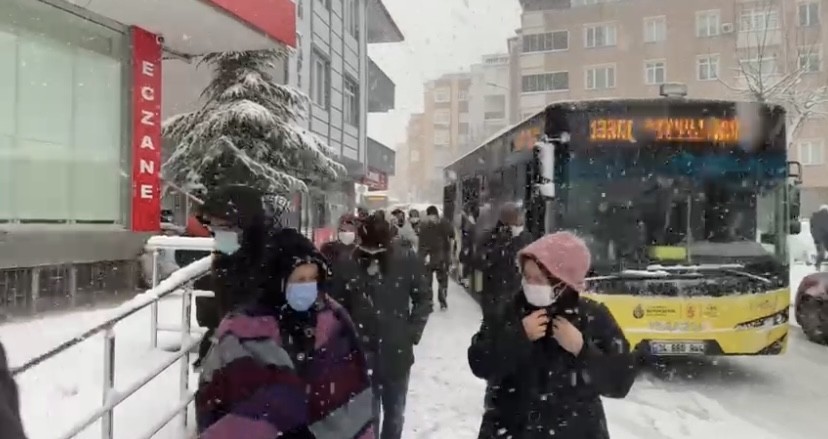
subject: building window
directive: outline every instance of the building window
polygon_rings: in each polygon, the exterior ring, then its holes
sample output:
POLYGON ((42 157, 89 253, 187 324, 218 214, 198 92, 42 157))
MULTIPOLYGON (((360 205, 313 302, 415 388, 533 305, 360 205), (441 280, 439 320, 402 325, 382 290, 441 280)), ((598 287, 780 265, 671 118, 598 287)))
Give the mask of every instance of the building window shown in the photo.
POLYGON ((460 145, 467 146, 469 142, 469 136, 466 134, 458 134, 458 144, 460 145))
POLYGON ((760 59, 743 59, 739 61, 743 74, 754 77, 758 76, 765 77, 776 74, 778 71, 777 62, 775 57, 765 57, 760 59))
POLYGON ((752 32, 770 30, 775 30, 779 28, 779 17, 778 10, 765 8, 754 8, 744 10, 740 17, 740 32, 752 32))
POLYGON ((468 94, 467 90, 459 90, 458 93, 458 99, 460 102, 464 102, 468 101, 468 94))
POLYGON ((4 0, 0 15, 0 222, 123 224, 128 190, 129 160, 123 160, 124 138, 125 81, 122 60, 127 59, 125 35, 42 2, 14 1, 8 9, 4 0))
POLYGON ((434 125, 450 125, 451 121, 451 115, 449 110, 443 109, 434 111, 434 125))
POLYGON ((599 25, 589 25, 584 27, 584 39, 586 48, 593 48, 615 46, 617 42, 617 26, 614 24, 603 24, 599 25))
POLYGON ((800 71, 807 73, 812 73, 821 71, 821 51, 819 47, 808 47, 804 48, 801 48, 798 57, 798 63, 800 71))
POLYGON ((650 17, 644 18, 644 42, 648 43, 661 42, 666 40, 666 17, 662 16, 658 17, 650 17))
POLYGON ((451 93, 450 89, 446 88, 442 88, 434 90, 434 103, 446 103, 451 101, 451 93))
POLYGON ((569 76, 568 72, 552 72, 554 73, 549 73, 530 75, 526 75, 522 77, 522 92, 525 93, 537 92, 556 91, 563 91, 569 89, 569 76))
POLYGON ((345 9, 344 14, 345 26, 348 33, 355 38, 359 38, 359 0, 344 0, 344 7, 345 9))
POLYGON ((331 82, 330 63, 328 59, 317 50, 313 50, 312 55, 313 59, 311 76, 312 80, 311 89, 311 98, 315 104, 323 108, 328 109, 330 104, 330 86, 331 82))
POLYGON ((434 130, 434 146, 448 146, 450 143, 450 132, 447 130, 434 130))
POLYGON ((609 89, 615 87, 616 77, 616 69, 615 65, 607 65, 605 66, 596 66, 588 67, 585 71, 585 89, 590 90, 609 89))
POLYGON ((703 11, 697 12, 696 17, 696 33, 698 37, 702 38, 718 36, 720 34, 721 20, 721 15, 720 10, 707 10, 703 11))
POLYGON ((550 51, 558 51, 567 50, 569 45, 569 32, 565 30, 538 34, 529 34, 523 36, 523 53, 550 51))
POLYGON ((798 3, 798 9, 799 27, 805 27, 816 26, 820 24, 819 11, 819 3, 816 1, 806 1, 798 3))
POLYGON ((458 133, 463 134, 468 134, 469 132, 469 124, 467 123, 460 123, 458 127, 458 133))
POLYGON ((506 107, 506 96, 502 95, 489 95, 484 97, 484 120, 496 120, 505 119, 506 107))
POLYGON ((663 84, 666 80, 666 61, 662 60, 645 61, 645 84, 652 85, 663 84))
POLYGON ((359 87, 357 82, 347 77, 343 78, 343 116, 344 122, 352 126, 357 127, 359 126, 360 113, 359 98, 359 87))
POLYGON ((699 56, 697 59, 697 79, 700 81, 709 81, 719 79, 719 64, 720 58, 718 54, 714 55, 709 55, 699 56))
POLYGON ((817 139, 813 139, 809 140, 802 140, 798 142, 799 161, 806 166, 824 165, 825 161, 824 141, 817 139))

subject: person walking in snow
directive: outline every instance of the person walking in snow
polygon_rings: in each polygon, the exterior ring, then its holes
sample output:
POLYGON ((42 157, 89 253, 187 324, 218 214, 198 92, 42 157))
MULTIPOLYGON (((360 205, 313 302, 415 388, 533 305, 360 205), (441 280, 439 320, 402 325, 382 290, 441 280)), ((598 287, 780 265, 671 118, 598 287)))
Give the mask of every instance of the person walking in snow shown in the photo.
POLYGON ((523 213, 517 203, 506 203, 501 207, 499 219, 487 238, 482 245, 482 261, 483 281, 481 297, 481 307, 484 318, 490 317, 498 314, 498 310, 505 305, 511 303, 514 296, 520 291, 521 283, 521 274, 516 261, 518 251, 533 241, 530 234, 525 231, 523 213))
POLYGON ((337 239, 334 241, 327 242, 321 246, 320 250, 323 255, 331 265, 332 269, 335 270, 338 263, 342 257, 349 257, 355 247, 357 224, 357 219, 354 214, 346 213, 340 216, 337 234, 337 239))
POLYGON ((821 265, 825 260, 826 252, 828 249, 828 205, 822 205, 817 211, 813 213, 810 219, 810 232, 816 248, 816 258, 815 267, 817 271, 821 271, 821 265))
POLYGON ((446 310, 448 306, 447 302, 448 280, 449 265, 451 261, 450 253, 454 239, 454 230, 450 222, 440 216, 436 206, 429 206, 426 211, 428 220, 420 226, 420 240, 418 249, 421 259, 425 262, 429 287, 435 274, 438 282, 438 299, 442 310, 446 310))
POLYGON ((411 226, 417 236, 419 237, 420 231, 420 212, 416 209, 411 209, 408 214, 408 222, 411 226))
POLYGON ((609 435, 603 407, 600 397, 624 398, 634 383, 636 359, 631 353, 623 333, 606 307, 581 296, 592 256, 583 241, 569 232, 557 232, 536 240, 517 254, 522 271, 522 290, 498 316, 492 319, 485 319, 468 350, 468 361, 474 375, 492 384, 480 430, 479 439, 511 438, 516 439, 608 439, 609 435))
POLYGON ((376 427, 381 439, 401 439, 410 373, 414 360, 413 348, 420 340, 432 309, 432 293, 425 281, 424 268, 412 250, 392 241, 390 225, 386 220, 374 214, 361 223, 358 233, 359 243, 350 259, 334 271, 333 291, 332 296, 348 310, 354 321, 367 351, 376 395, 374 406, 376 427))
POLYGON ((391 213, 395 228, 395 238, 404 246, 415 251, 418 248, 419 240, 417 235, 410 223, 406 221, 406 219, 404 211, 400 209, 396 209, 391 213))
POLYGON ((20 416, 19 397, 18 389, 10 371, 3 345, 0 342, 0 438, 5 439, 26 439, 26 437, 20 416))
POLYGON ((221 319, 232 309, 260 290, 273 288, 273 279, 267 268, 274 253, 281 229, 269 227, 263 204, 263 194, 256 189, 241 185, 229 185, 209 192, 198 212, 201 223, 215 240, 215 247, 209 283, 215 298, 204 298, 196 302, 196 313, 199 323, 207 328, 195 365, 199 366, 210 345, 214 341, 212 337, 221 319))
POLYGON ((374 398, 365 354, 360 345, 355 327, 344 308, 330 298, 323 289, 330 272, 324 258, 311 241, 293 229, 283 229, 270 268, 276 281, 269 290, 260 290, 250 302, 241 305, 224 318, 217 332, 217 343, 205 358, 196 397, 196 411, 199 439, 302 439, 325 438, 348 439, 375 439, 372 402, 374 398))

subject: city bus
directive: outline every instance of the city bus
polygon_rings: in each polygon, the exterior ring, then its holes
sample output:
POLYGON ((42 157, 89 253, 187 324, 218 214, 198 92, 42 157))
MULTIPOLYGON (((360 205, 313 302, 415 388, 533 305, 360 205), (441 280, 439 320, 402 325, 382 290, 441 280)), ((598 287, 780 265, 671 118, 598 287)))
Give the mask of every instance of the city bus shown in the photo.
MULTIPOLYGON (((619 323, 632 346, 645 341, 654 355, 774 355, 784 353, 787 343, 790 294, 787 236, 798 231, 798 203, 799 165, 787 159, 785 111, 780 107, 757 103, 694 100, 683 97, 666 97, 658 99, 556 103, 502 133, 446 167, 444 209, 448 215, 474 215, 508 201, 520 202, 525 207, 527 228, 536 237, 558 230, 572 230, 586 240, 593 257, 587 296, 606 305, 619 323)), ((480 293, 481 274, 478 270, 470 281, 472 293, 480 293)))

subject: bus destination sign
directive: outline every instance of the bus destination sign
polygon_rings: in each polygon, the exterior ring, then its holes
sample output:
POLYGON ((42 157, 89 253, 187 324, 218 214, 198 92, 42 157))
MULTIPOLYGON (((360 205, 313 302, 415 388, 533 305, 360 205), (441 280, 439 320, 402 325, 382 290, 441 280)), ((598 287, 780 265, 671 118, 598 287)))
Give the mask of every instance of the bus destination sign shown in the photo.
POLYGON ((731 118, 654 118, 628 119, 596 118, 590 120, 589 130, 589 141, 594 142, 620 142, 637 143, 637 135, 649 141, 700 143, 714 143, 737 144, 740 140, 740 126, 738 120, 731 118))

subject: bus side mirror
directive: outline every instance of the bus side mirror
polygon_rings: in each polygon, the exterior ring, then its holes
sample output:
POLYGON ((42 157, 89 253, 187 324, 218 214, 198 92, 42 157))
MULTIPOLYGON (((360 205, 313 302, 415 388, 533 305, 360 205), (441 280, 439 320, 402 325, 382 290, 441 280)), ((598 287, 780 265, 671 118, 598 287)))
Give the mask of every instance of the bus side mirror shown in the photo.
POLYGON ((801 233, 801 223, 797 220, 790 223, 790 227, 789 234, 792 235, 797 235, 801 233))
POLYGON ((801 204, 801 194, 797 185, 793 184, 789 184, 788 189, 788 194, 789 234, 795 235, 801 233, 801 223, 799 219, 801 211, 800 212, 801 204))
POLYGON ((536 185, 541 195, 545 198, 555 198, 554 174, 555 164, 555 144, 550 142, 544 142, 542 141, 535 144, 535 148, 537 152, 539 171, 539 183, 536 185))

